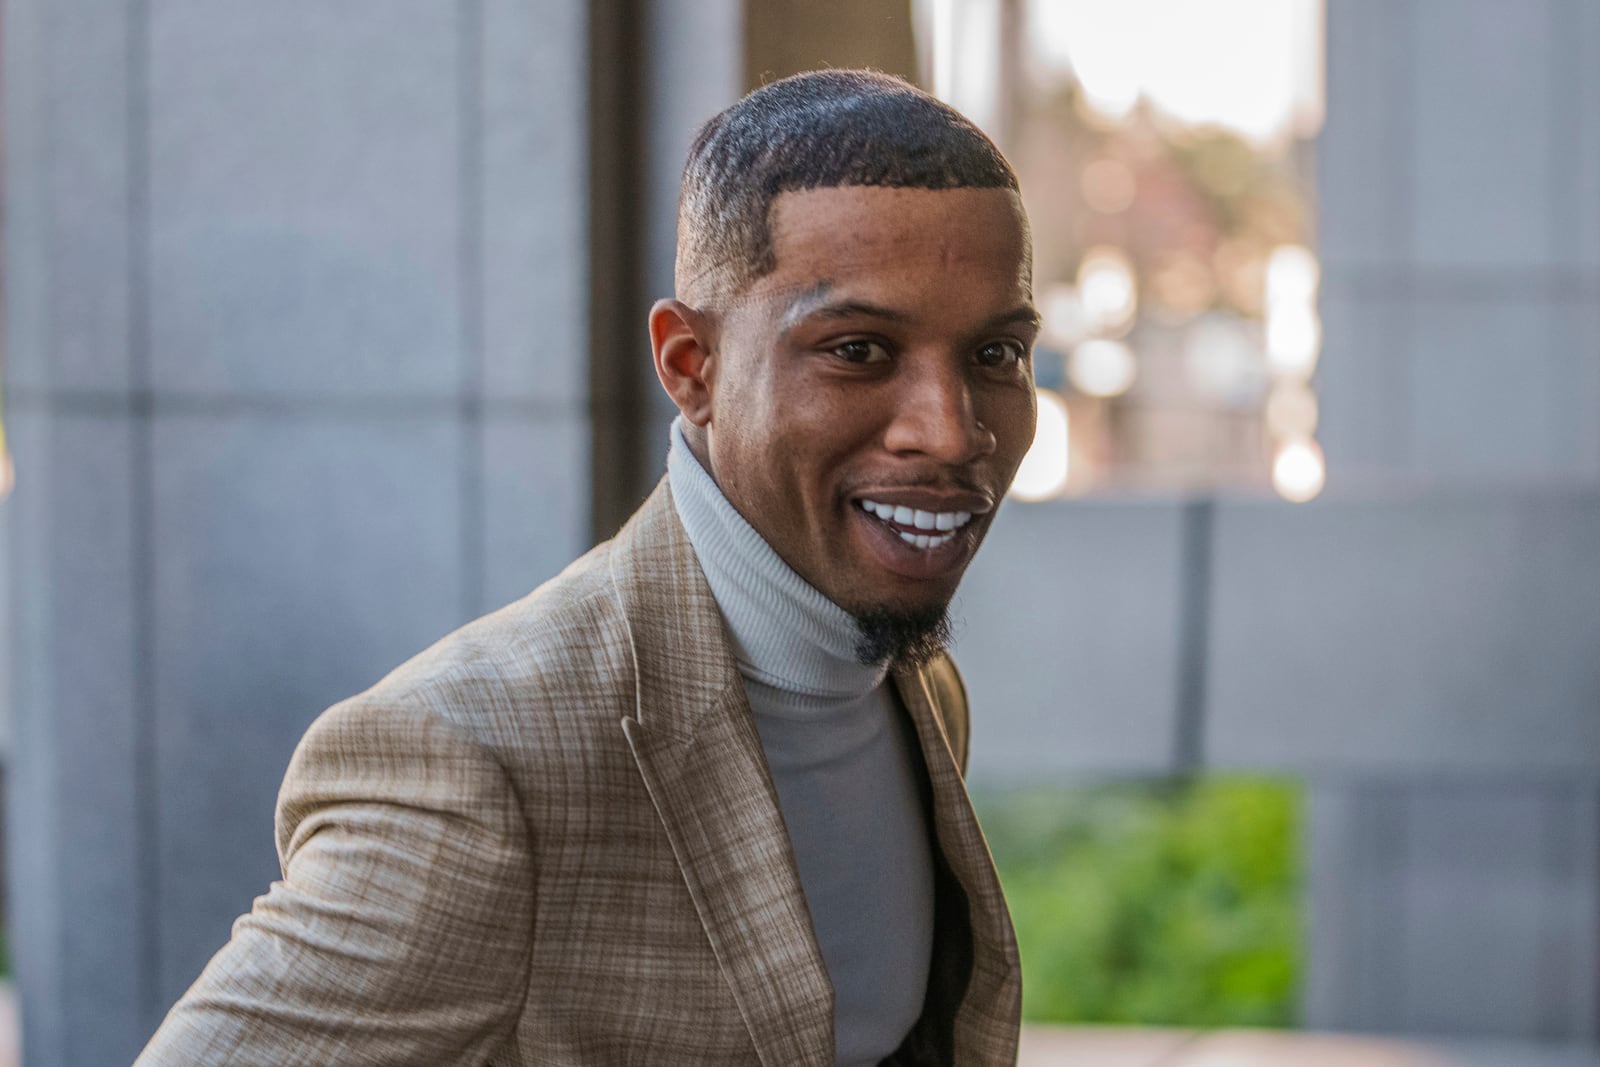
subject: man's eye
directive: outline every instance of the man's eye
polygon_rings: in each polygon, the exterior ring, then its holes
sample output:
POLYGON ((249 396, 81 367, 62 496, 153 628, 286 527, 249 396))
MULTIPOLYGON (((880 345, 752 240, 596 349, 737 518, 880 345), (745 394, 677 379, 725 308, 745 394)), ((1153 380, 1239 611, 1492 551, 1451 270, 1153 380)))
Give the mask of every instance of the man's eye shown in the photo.
POLYGON ((876 341, 866 340, 853 340, 836 346, 832 351, 846 361, 859 364, 871 364, 887 362, 890 358, 889 352, 884 345, 876 341))
POLYGON ((976 360, 981 366, 995 368, 1013 365, 1024 361, 1026 354, 1024 346, 1013 340, 988 343, 977 351, 976 360))

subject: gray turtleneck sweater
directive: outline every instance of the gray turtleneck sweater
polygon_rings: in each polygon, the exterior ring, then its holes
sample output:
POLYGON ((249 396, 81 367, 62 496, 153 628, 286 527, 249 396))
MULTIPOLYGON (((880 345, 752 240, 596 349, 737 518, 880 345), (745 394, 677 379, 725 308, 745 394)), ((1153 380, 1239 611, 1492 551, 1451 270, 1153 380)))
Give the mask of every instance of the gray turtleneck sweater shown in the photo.
POLYGON ((841 1067, 876 1064, 895 1050, 921 1014, 933 938, 933 881, 929 837, 920 797, 916 738, 881 665, 864 666, 855 658, 856 628, 851 617, 793 571, 731 505, 688 446, 675 422, 667 469, 675 506, 725 621, 787 829, 818 944, 835 991, 835 1055, 841 1067))

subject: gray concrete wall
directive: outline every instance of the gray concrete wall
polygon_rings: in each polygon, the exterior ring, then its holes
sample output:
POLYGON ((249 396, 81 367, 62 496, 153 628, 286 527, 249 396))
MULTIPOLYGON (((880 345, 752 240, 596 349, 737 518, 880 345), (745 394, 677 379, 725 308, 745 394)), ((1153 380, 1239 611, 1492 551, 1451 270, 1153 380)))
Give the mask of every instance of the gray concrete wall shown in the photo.
POLYGON ((1325 345, 1318 383, 1331 479, 1405 484, 1446 481, 1477 485, 1533 481, 1600 485, 1600 170, 1600 7, 1583 0, 1329 0, 1327 7, 1327 119, 1319 143, 1318 248, 1323 261, 1325 345))
POLYGON ((1306 784, 1306 948, 1304 1020, 1313 1027, 1600 1044, 1600 1026, 1600 627, 1600 493, 1527 490, 1476 494, 1436 491, 1404 496, 1336 495, 1304 506, 1257 499, 1216 502, 1207 552, 1197 555, 1186 525, 1189 506, 1172 501, 1008 504, 962 589, 958 652, 974 705, 972 779, 986 786, 1198 770, 1278 774, 1306 784), (1202 569, 1209 592, 1197 606, 1193 568, 1202 569))
POLYGON ((584 6, 514 0, 320 2, 11 0, 5 5, 7 396, 19 487, 1 511, 11 549, 14 741, 7 804, 14 946, 30 1066, 124 1064, 276 871, 271 836, 272 799, 293 744, 313 716, 468 618, 524 593, 586 547, 588 488, 584 93, 587 68, 584 6))
POLYGON ((1185 556, 1183 505, 1171 502, 1007 504, 965 582, 958 604, 958 657, 984 721, 973 737, 973 775, 990 778, 1164 773, 1179 769, 1179 734, 1189 703, 1185 657, 1203 655, 1199 753, 1209 768, 1260 769, 1303 776, 1600 775, 1600 494, 1525 491, 1517 494, 1425 494, 1402 499, 1329 498, 1302 506, 1261 499, 1217 502, 1210 551, 1203 559, 1185 556), (1199 632, 1185 630, 1190 565, 1207 571, 1210 590, 1199 632))

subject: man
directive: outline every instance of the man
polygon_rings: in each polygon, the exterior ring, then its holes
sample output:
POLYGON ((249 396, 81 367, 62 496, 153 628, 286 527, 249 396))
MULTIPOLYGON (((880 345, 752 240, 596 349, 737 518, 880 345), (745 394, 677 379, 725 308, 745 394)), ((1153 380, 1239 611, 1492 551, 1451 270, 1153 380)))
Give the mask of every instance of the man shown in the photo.
POLYGON ((680 410, 664 482, 621 532, 525 599, 468 626, 316 721, 297 751, 280 794, 277 834, 285 878, 257 903, 154 1036, 141 1064, 728 1064, 1011 1063, 1015 1057, 1020 979, 1010 920, 959 774, 966 755, 966 697, 942 647, 947 606, 1033 435, 1031 249, 1013 172, 981 131, 929 96, 885 75, 839 71, 802 75, 761 88, 708 123, 690 151, 681 196, 675 299, 656 303, 648 322, 659 379, 680 410))

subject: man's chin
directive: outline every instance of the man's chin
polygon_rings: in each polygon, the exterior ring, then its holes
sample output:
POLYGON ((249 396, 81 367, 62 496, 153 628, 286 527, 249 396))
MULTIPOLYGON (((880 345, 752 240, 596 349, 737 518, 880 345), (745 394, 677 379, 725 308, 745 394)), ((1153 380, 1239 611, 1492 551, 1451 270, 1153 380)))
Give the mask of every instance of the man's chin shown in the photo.
POLYGON ((920 666, 934 659, 946 650, 953 634, 947 602, 916 608, 899 609, 888 607, 874 607, 852 612, 857 629, 856 656, 863 665, 903 665, 920 666))

